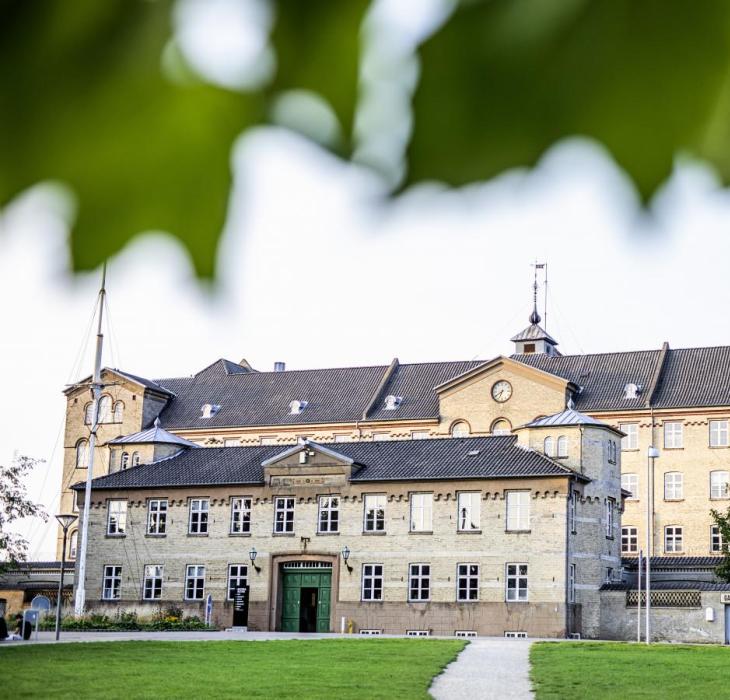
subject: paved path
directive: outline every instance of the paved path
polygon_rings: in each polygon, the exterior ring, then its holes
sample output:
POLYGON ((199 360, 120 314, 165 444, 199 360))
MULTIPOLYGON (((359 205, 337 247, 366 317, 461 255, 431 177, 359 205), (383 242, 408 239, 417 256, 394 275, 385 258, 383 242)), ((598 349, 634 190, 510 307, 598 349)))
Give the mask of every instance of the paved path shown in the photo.
POLYGON ((435 680, 430 689, 431 695, 437 700, 476 700, 529 699, 534 697, 529 678, 529 651, 532 641, 528 640, 497 638, 480 638, 471 641, 462 653, 435 680))

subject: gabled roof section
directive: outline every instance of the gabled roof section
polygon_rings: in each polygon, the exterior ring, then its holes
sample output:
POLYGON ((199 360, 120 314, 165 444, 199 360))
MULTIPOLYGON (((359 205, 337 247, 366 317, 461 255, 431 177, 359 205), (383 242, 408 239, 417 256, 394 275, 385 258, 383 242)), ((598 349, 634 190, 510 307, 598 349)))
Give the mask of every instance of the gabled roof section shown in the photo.
POLYGON ((161 428, 159 418, 156 418, 153 427, 146 430, 125 436, 121 436, 109 441, 107 444, 167 444, 176 445, 187 448, 198 448, 199 446, 192 442, 171 433, 161 428))
MULTIPOLYGON (((503 364, 508 367, 518 368, 524 370, 525 363, 518 363, 515 358, 520 356, 505 357, 503 356, 497 356, 491 360, 484 362, 480 362, 460 375, 454 376, 447 381, 435 387, 434 391, 439 394, 457 385, 497 366, 503 364)), ((530 367, 536 377, 540 376, 553 382, 565 379, 559 375, 556 375, 536 367, 530 367)), ((574 385, 571 389, 578 389, 574 385)))
MULTIPOLYGON (((350 443, 338 443, 335 454, 362 466, 351 478, 352 482, 429 481, 460 479, 494 479, 564 477, 587 481, 584 477, 546 457, 539 452, 519 446, 515 435, 457 439, 453 438, 350 443)), ((228 447, 185 450, 172 457, 150 464, 141 465, 100 477, 93 481, 93 489, 124 489, 227 485, 260 485, 264 483, 264 465, 281 458, 284 453, 277 445, 251 447, 228 447)), ((80 491, 84 489, 84 483, 77 483, 73 488, 80 491)), ((330 449, 318 444, 318 449, 330 449)))
POLYGON ((537 419, 523 427, 540 427, 563 426, 588 425, 607 428, 613 430, 614 428, 589 416, 572 409, 567 409, 559 413, 537 419))
POLYGON ((558 344, 556 340, 550 336, 538 323, 533 323, 511 338, 511 342, 530 341, 545 340, 554 346, 558 344))
POLYGON ((283 460, 304 450, 314 450, 314 451, 346 464, 350 465, 354 463, 353 459, 321 444, 307 440, 306 440, 272 457, 265 459, 262 463, 262 467, 273 465, 283 460))
MULTIPOLYGON (((101 371, 102 375, 105 373, 113 373, 144 388, 169 397, 174 397, 175 393, 158 382, 144 378, 116 368, 104 367, 101 371)), ((72 393, 82 386, 90 384, 93 376, 89 375, 68 387, 64 390, 64 394, 68 395, 72 393)))

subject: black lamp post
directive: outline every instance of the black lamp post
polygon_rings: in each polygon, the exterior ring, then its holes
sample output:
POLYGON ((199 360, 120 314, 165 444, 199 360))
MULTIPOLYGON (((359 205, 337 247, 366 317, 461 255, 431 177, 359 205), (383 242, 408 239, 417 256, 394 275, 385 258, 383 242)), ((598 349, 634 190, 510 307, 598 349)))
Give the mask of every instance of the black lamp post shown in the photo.
POLYGON ((62 599, 65 570, 66 551, 68 530, 73 523, 77 520, 77 516, 72 514, 60 514, 55 516, 63 531, 63 543, 62 550, 61 567, 58 591, 57 602, 55 632, 55 638, 58 642, 60 634, 60 626, 62 599))
POLYGON ((352 573, 353 569, 348 563, 349 558, 351 553, 349 547, 345 546, 341 553, 343 560, 348 571, 348 573, 352 573))
POLYGON ((262 569, 260 567, 256 566, 255 561, 257 557, 257 550, 253 547, 252 547, 249 553, 250 560, 253 567, 258 574, 261 570, 262 569))

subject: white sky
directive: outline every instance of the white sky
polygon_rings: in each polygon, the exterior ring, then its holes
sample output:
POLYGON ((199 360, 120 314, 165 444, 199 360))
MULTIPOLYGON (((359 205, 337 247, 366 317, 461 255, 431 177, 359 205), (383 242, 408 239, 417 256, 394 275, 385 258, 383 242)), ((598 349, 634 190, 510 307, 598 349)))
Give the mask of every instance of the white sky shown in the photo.
MULTIPOLYGON (((326 155, 300 138, 269 128, 243 139, 235 148, 236 194, 220 254, 220 287, 215 293, 196 284, 186 254, 171 238, 159 234, 142 236, 109 263, 108 285, 111 322, 104 362, 150 378, 192 374, 219 357, 249 360, 255 368, 270 369, 278 359, 294 368, 388 363, 395 355, 403 362, 482 358, 511 352, 509 337, 526 325, 531 303, 531 261, 549 262, 548 328, 564 353, 656 348, 666 339, 674 347, 730 343, 730 286, 728 282, 730 199, 703 168, 686 164, 657 197, 651 216, 639 215, 631 186, 598 147, 576 140, 556 146, 533 173, 511 173, 495 181, 454 192, 426 186, 383 209, 373 208, 370 196, 378 189, 371 177, 326 155)), ((65 383, 91 373, 93 336, 86 334, 100 274, 69 276, 65 227, 42 192, 17 203, 0 224, 0 387, 0 460, 9 461, 15 451, 47 460, 29 480, 29 494, 55 514, 60 476, 65 383), (88 340, 79 361, 79 347, 88 340)), ((32 558, 54 558, 53 527, 26 521, 20 528, 31 540, 32 558)))

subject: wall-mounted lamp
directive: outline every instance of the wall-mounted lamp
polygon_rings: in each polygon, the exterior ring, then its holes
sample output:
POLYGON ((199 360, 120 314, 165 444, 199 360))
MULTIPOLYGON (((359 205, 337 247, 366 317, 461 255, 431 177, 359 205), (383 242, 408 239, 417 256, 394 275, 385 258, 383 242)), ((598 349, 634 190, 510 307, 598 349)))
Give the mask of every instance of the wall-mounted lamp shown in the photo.
POLYGON ((348 563, 349 558, 351 553, 349 548, 346 545, 342 550, 341 554, 346 567, 349 573, 352 573, 353 569, 348 563))
POLYGON ((258 573, 262 570, 261 569, 260 567, 256 566, 255 561, 257 557, 257 550, 253 547, 252 547, 249 553, 249 557, 252 565, 256 572, 258 573))

